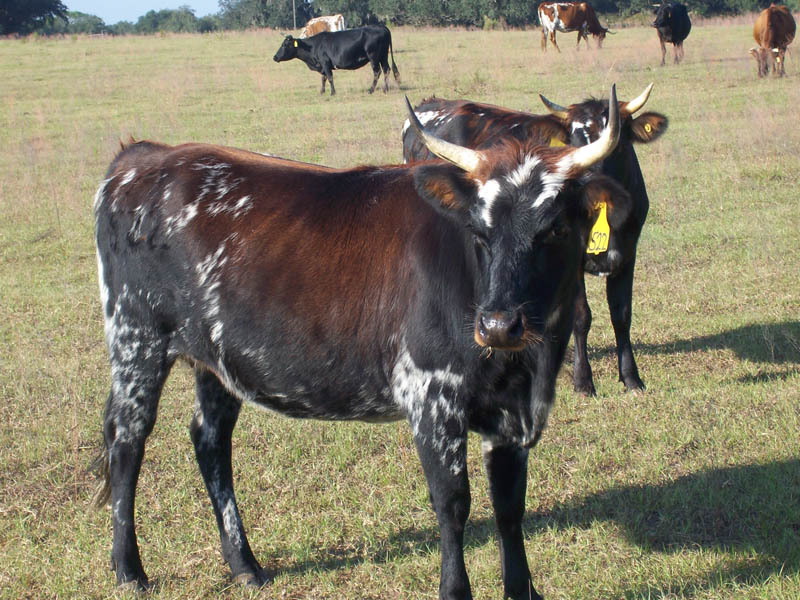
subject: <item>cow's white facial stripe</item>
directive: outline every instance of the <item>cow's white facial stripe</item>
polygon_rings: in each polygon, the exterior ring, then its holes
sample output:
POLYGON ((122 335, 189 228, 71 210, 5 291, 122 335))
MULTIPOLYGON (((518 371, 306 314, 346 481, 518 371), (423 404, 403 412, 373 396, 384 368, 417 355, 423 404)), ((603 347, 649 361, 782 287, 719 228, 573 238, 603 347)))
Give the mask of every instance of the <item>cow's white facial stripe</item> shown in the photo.
POLYGON ((491 214, 492 208, 500 192, 501 188, 500 184, 496 179, 491 179, 485 182, 479 182, 478 189, 478 196, 483 202, 483 206, 481 210, 481 217, 487 228, 492 228, 492 218, 491 214))

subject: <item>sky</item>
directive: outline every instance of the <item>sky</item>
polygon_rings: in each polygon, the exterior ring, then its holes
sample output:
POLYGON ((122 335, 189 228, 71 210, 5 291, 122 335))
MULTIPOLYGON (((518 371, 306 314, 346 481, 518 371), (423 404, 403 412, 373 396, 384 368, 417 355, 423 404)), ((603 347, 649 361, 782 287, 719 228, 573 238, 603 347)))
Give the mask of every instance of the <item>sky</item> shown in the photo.
POLYGON ((140 0, 136 2, 122 2, 115 0, 61 0, 69 11, 76 11, 100 17, 106 25, 111 25, 121 21, 129 21, 134 23, 142 16, 151 10, 176 9, 183 5, 187 5, 194 10, 195 16, 199 18, 211 14, 215 14, 219 12, 218 0, 140 0))

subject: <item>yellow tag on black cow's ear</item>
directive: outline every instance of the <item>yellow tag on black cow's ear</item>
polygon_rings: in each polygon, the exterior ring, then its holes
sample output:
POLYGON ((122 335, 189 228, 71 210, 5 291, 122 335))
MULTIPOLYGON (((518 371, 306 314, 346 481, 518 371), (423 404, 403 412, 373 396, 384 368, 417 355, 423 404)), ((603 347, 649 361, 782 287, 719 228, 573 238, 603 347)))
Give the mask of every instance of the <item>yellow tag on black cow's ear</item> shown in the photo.
POLYGON ((591 254, 598 254, 607 251, 608 247, 610 232, 610 228, 607 217, 607 205, 605 201, 598 204, 599 213, 596 221, 590 233, 589 240, 586 253, 591 254))
POLYGON ((557 138, 552 137, 554 138, 550 138, 549 146, 551 147, 555 147, 566 146, 566 144, 557 138))
POLYGON ((298 47, 298 43, 295 39, 294 43, 294 47, 298 47))

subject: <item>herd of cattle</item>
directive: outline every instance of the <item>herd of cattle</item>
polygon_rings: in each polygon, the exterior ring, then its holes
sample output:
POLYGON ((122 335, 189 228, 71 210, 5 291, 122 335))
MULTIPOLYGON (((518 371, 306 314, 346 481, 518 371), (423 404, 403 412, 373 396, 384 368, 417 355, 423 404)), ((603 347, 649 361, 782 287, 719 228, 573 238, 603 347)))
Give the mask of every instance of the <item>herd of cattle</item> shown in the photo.
MULTIPOLYGON (((384 91, 388 91, 388 54, 392 53, 392 72, 397 82, 398 71, 394 62, 390 31, 384 26, 370 26, 346 30, 343 15, 337 15, 311 18, 297 38, 287 36, 274 57, 275 62, 297 58, 305 62, 309 68, 322 74, 321 94, 325 92, 325 82, 330 81, 331 95, 335 94, 332 71, 337 69, 354 70, 370 63, 375 77, 368 92, 373 93, 382 70, 384 74, 384 91)), ((796 27, 795 20, 786 6, 772 4, 759 14, 754 26, 753 37, 758 45, 750 49, 750 54, 757 59, 759 77, 766 76, 771 69, 776 76, 785 75, 784 60, 786 49, 794 39, 796 27)), ((588 35, 594 35, 599 49, 606 35, 615 33, 601 25, 591 5, 586 2, 541 2, 537 11, 542 30, 541 47, 546 51, 548 39, 560 53, 556 40, 556 32, 577 32, 577 49, 583 38, 588 49, 588 35)), ((677 65, 684 57, 683 43, 691 31, 691 22, 686 6, 677 2, 663 2, 655 6, 655 18, 651 25, 657 30, 661 51, 661 65, 665 65, 666 43, 673 44, 674 61, 677 65)))
MULTIPOLYGON (((103 486, 95 502, 112 505, 112 563, 118 583, 148 588, 135 533, 135 493, 147 438, 154 425, 162 387, 177 359, 186 360, 195 370, 196 400, 190 435, 218 525, 223 555, 235 580, 260 587, 270 580, 250 548, 235 497, 231 461, 231 437, 243 402, 295 418, 378 421, 408 420, 440 528, 441 554, 440 598, 472 598, 462 550, 471 497, 466 465, 468 431, 479 434, 499 536, 504 596, 519 600, 541 598, 532 584, 523 537, 527 458, 546 426, 559 370, 571 335, 575 340, 573 382, 578 393, 596 393, 586 347, 591 318, 583 274, 603 275, 617 346, 619 377, 627 390, 644 390, 629 340, 636 247, 650 204, 634 146, 660 138, 669 125, 666 115, 641 111, 651 95, 652 83, 636 98, 619 102, 613 85, 608 100, 590 100, 563 106, 541 97, 547 112, 537 115, 464 100, 429 99, 409 110, 402 134, 404 164, 336 169, 210 144, 128 143, 114 159, 94 198, 99 283, 112 381, 104 416, 103 486)), ((384 26, 286 38, 274 60, 300 58, 333 86, 332 68, 372 63, 376 81, 382 69, 386 83, 391 36, 384 26)), ((549 22, 566 23, 561 2, 549 22)), ((672 7, 665 19, 686 15, 672 7)), ((588 24, 579 39, 595 28, 588 24)))

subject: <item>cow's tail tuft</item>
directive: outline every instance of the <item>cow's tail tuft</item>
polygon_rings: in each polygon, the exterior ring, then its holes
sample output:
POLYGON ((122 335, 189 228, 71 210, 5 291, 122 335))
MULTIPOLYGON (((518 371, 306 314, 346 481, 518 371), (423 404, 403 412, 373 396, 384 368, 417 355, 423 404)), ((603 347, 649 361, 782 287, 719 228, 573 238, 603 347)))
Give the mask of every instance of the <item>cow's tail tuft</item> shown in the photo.
POLYGON ((389 46, 390 53, 391 59, 391 65, 394 78, 396 83, 400 84, 400 79, 399 72, 394 60, 393 53, 393 46, 391 38, 391 34, 390 33, 389 46))
POLYGON ((108 449, 104 449, 101 455, 97 457, 89 467, 89 471, 95 473, 97 477, 101 479, 93 496, 90 505, 92 509, 100 509, 107 505, 111 498, 111 488, 108 449))

